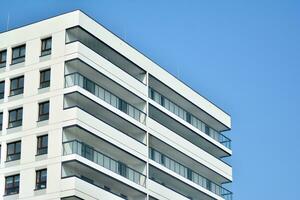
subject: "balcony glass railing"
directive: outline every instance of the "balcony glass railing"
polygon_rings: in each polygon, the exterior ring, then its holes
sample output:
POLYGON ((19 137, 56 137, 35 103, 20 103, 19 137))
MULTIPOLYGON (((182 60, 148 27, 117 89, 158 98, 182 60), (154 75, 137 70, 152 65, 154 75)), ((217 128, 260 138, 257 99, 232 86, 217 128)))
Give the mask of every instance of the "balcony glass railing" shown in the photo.
POLYGON ((125 113, 136 120, 144 124, 145 124, 146 114, 120 98, 103 88, 87 78, 77 72, 76 72, 66 75, 65 76, 65 87, 70 87, 76 85, 81 87, 113 106, 118 109, 125 113))
POLYGON ((158 151, 152 148, 151 147, 149 152, 149 156, 151 159, 167 168, 193 182, 203 187, 217 195, 220 196, 226 200, 232 200, 232 192, 222 187, 195 172, 181 164, 165 155, 158 151))
POLYGON ((164 107, 168 110, 184 120, 192 125, 209 136, 223 145, 228 148, 231 149, 231 140, 219 132, 213 129, 203 122, 173 102, 153 89, 149 87, 149 96, 150 98, 164 107))
POLYGON ((116 50, 99 39, 86 30, 85 31, 82 27, 76 26, 77 27, 68 28, 66 31, 66 44, 77 41, 84 45, 113 64, 133 77, 142 83, 145 84, 146 71, 118 51, 116 51, 116 50))
POLYGON ((112 158, 96 150, 92 147, 81 142, 77 140, 72 140, 63 143, 63 155, 77 154, 105 168, 126 178, 140 185, 145 187, 146 181, 146 176, 139 172, 125 165, 125 164, 115 160, 112 158))

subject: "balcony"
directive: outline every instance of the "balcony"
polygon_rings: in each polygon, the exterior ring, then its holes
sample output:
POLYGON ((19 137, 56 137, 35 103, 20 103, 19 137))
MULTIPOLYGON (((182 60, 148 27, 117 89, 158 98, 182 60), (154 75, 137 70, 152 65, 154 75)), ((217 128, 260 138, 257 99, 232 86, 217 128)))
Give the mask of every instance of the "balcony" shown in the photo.
MULTIPOLYGON (((202 187, 199 186, 199 188, 191 186, 191 185, 186 183, 186 181, 182 181, 177 177, 166 172, 158 167, 151 164, 149 166, 149 177, 151 181, 155 182, 160 185, 162 191, 164 191, 168 189, 175 192, 180 196, 181 195, 184 197, 180 198, 175 198, 177 199, 181 199, 202 200, 223 200, 223 198, 216 195, 208 191, 209 192, 203 191, 206 189, 198 189, 202 187)), ((163 193, 161 194, 165 196, 163 193)), ((157 162, 152 161, 155 163, 157 162)), ((160 187, 155 187, 158 188, 160 187)))
POLYGON ((149 156, 151 159, 167 168, 181 176, 189 180, 206 189, 221 197, 226 200, 232 200, 232 192, 213 182, 202 176, 196 172, 169 157, 158 151, 150 147, 149 156))
MULTIPOLYGON (((62 162, 62 170, 61 175, 63 180, 76 179, 77 184, 74 185, 80 189, 85 189, 88 191, 92 191, 95 196, 101 195, 104 199, 115 199, 144 200, 146 199, 146 195, 145 191, 141 191, 130 185, 125 184, 114 178, 105 173, 103 173, 95 169, 90 167, 84 163, 74 160, 69 161, 62 162), (108 192, 111 194, 104 194, 108 192)), ((70 186, 70 188, 74 186, 70 186)))
POLYGON ((78 26, 74 27, 73 27, 66 30, 66 44, 78 41, 86 46, 116 66, 129 74, 136 79, 145 84, 146 82, 146 71, 141 68, 130 60, 102 41, 87 31, 82 28, 78 26))
MULTIPOLYGON (((231 155, 231 150, 230 150, 207 135, 199 131, 191 125, 190 125, 183 120, 156 103, 149 103, 149 117, 162 126, 170 130, 174 133, 185 139, 199 148, 223 162, 224 158, 231 155)), ((161 129, 155 129, 155 131, 161 134, 165 133, 160 133, 161 129)), ((154 125, 150 121, 149 124, 154 125)), ((161 126, 156 126, 159 127, 161 126)))
POLYGON ((126 119, 126 115, 124 113, 102 101, 95 97, 87 91, 83 89, 79 88, 75 88, 71 87, 70 92, 64 95, 64 110, 71 109, 75 109, 75 108, 79 109, 101 121, 105 123, 111 127, 143 144, 146 144, 146 133, 142 126, 138 126, 138 124, 135 124, 133 118, 132 120, 126 119))
POLYGON ((63 155, 77 154, 105 168, 126 178, 131 181, 144 187, 145 187, 146 183, 146 176, 139 172, 129 167, 125 164, 114 159, 107 155, 103 154, 103 153, 96 150, 92 147, 84 143, 77 140, 71 140, 73 141, 68 141, 63 143, 63 155))
POLYGON ((161 94, 156 91, 152 88, 150 88, 149 93, 149 97, 156 102, 165 108, 185 121, 192 125, 198 129, 202 132, 205 133, 216 141, 220 143, 226 147, 227 148, 231 149, 231 140, 224 135, 210 127, 192 114, 188 112, 161 94))
POLYGON ((84 76, 77 72, 65 75, 65 87, 79 86, 84 89, 116 108, 125 113, 136 120, 144 124, 145 124, 146 114, 142 111, 138 109, 124 100, 115 95, 84 76))

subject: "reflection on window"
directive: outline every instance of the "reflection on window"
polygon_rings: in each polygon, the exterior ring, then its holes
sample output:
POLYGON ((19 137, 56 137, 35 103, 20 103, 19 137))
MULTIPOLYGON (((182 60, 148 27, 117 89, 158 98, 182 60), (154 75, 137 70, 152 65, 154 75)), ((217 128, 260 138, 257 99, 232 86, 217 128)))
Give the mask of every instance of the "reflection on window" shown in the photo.
POLYGON ((7 161, 10 161, 19 160, 21 156, 21 141, 16 141, 18 142, 8 143, 7 146, 7 161))
POLYGON ((45 69, 47 70, 40 71, 40 88, 45 88, 50 86, 50 80, 51 70, 49 69, 45 69))
POLYGON ((23 109, 24 108, 20 108, 13 110, 9 111, 9 119, 8 128, 10 128, 17 127, 22 125, 23 109))
POLYGON ((5 82, 3 81, 1 82, 0 83, 0 99, 3 99, 4 98, 5 90, 5 82))
POLYGON ((36 171, 36 190, 43 189, 45 189, 47 185, 47 169, 44 169, 36 171))
POLYGON ((48 135, 45 135, 37 137, 37 155, 47 154, 48 150, 48 135))
POLYGON ((22 94, 24 90, 24 76, 20 76, 22 77, 16 77, 18 78, 11 79, 10 92, 10 96, 19 95, 17 94, 22 94))
POLYGON ((9 176, 5 178, 5 195, 9 195, 18 194, 19 192, 19 182, 20 176, 19 174, 17 175, 9 176))
MULTIPOLYGON (((3 120, 3 112, 1 112, 0 115, 0 130, 2 130, 3 120)), ((1 150, 0 153, 1 155, 1 150)))
POLYGON ((39 115, 38 119, 39 121, 48 120, 49 118, 49 101, 45 101, 47 102, 43 102, 39 104, 39 115))
POLYGON ((6 66, 6 62, 7 52, 6 50, 2 51, 0 53, 0 68, 2 68, 6 66))
POLYGON ((15 64, 20 63, 25 61, 25 57, 26 45, 22 45, 17 47, 16 47, 12 49, 12 64, 15 64))
POLYGON ((51 54, 52 44, 52 39, 50 36, 49 38, 43 39, 41 45, 41 56, 49 55, 51 54))

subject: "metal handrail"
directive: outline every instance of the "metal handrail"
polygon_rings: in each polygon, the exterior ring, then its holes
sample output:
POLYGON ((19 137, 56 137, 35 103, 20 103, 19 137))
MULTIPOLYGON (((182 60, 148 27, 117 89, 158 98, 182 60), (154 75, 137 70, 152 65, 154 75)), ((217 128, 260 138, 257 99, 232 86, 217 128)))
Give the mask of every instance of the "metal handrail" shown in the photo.
POLYGON ((101 166, 122 176, 140 185, 145 186, 146 182, 146 176, 143 174, 133 169, 103 153, 94 149, 94 148, 86 144, 75 139, 69 141, 63 142, 63 155, 77 154, 92 161, 93 162, 101 166))
POLYGON ((153 100, 158 103, 165 108, 176 115, 184 120, 201 131, 204 132, 206 132, 196 126, 192 123, 192 120, 187 120, 187 116, 183 117, 183 115, 180 115, 167 107, 167 105, 166 107, 161 99, 162 98, 165 100, 167 100, 173 104, 179 109, 183 111, 192 118, 194 118, 209 128, 209 133, 205 133, 213 139, 217 141, 227 148, 231 149, 231 140, 227 137, 226 136, 210 127, 205 123, 178 105, 161 94, 152 88, 150 86, 149 91, 149 97, 153 100), (159 100, 157 99, 155 99, 155 97, 151 95, 151 91, 155 92, 156 93, 160 96, 159 100), (210 134, 211 130, 214 134, 210 134), (216 136, 214 135, 217 134, 216 136))
POLYGON ((89 79, 84 76, 78 72, 72 72, 74 73, 66 74, 65 77, 65 87, 70 87, 76 85, 77 85, 83 88, 111 105, 125 113, 131 117, 144 124, 145 124, 146 115, 147 114, 142 111, 124 100, 111 92, 105 89, 89 79), (127 105, 125 109, 124 108, 120 108, 118 103, 119 101, 123 102, 127 105), (103 91, 103 96, 101 96, 102 93, 99 91, 103 91), (107 94, 108 98, 104 95, 107 94), (88 87, 88 84, 92 84, 90 85, 88 87), (113 101, 112 99, 114 99, 114 103, 113 101))
POLYGON ((232 195, 233 193, 225 188, 213 182, 187 167, 171 158, 156 150, 152 148, 150 148, 149 155, 150 153, 149 158, 160 164, 180 175, 203 187, 217 195, 220 196, 226 200, 232 200, 232 195))

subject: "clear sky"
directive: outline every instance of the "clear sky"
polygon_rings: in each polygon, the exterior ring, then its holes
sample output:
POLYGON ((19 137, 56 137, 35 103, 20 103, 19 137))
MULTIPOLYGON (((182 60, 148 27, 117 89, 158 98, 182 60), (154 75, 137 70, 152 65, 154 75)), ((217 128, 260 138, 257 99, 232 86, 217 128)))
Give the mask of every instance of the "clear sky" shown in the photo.
POLYGON ((9 28, 29 23, 65 12, 77 9, 81 9, 176 76, 232 115, 232 131, 226 133, 233 141, 233 149, 234 155, 230 161, 234 168, 234 182, 231 187, 234 193, 234 200, 292 200, 299 199, 300 161, 300 132, 298 128, 300 120, 300 0, 218 0, 203 1, 199 0, 166 1, 158 0, 145 1, 131 0, 54 0, 1 0, 0 7, 0 31, 6 30, 7 17, 10 12, 10 19, 9 28))

